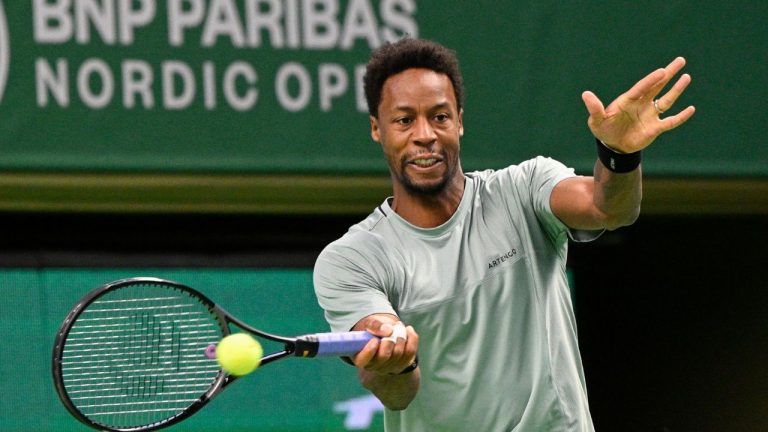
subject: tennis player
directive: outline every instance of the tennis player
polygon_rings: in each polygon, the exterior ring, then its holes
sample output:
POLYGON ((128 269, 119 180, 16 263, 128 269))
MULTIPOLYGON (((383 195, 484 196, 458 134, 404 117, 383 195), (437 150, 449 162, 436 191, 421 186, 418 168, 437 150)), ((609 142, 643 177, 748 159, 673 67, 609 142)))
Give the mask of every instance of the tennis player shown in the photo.
POLYGON ((317 260, 313 279, 317 296, 333 331, 367 330, 385 339, 372 341, 351 360, 358 369, 360 382, 384 403, 386 431, 593 431, 578 344, 575 319, 565 272, 568 239, 587 242, 603 232, 633 223, 639 215, 641 198, 641 152, 661 134, 682 124, 694 114, 693 106, 662 118, 692 80, 684 73, 662 97, 658 94, 686 63, 681 57, 645 77, 606 107, 591 91, 583 94, 597 155, 593 176, 576 176, 573 170, 550 158, 538 157, 498 170, 463 172, 460 161, 460 140, 463 134, 463 83, 455 52, 433 42, 407 38, 374 50, 364 78, 372 138, 381 145, 391 173, 393 194, 341 238, 327 246, 317 260))

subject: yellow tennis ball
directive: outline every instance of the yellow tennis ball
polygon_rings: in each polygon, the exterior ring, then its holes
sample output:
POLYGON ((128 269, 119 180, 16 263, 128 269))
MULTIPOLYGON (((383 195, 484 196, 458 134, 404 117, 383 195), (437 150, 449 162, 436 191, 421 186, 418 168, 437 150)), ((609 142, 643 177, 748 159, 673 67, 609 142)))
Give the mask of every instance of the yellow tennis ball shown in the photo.
POLYGON ((260 364, 263 354, 263 349, 259 342, 247 333, 235 333, 227 336, 220 341, 216 348, 216 357, 219 364, 223 370, 231 375, 238 376, 246 375, 254 371, 260 364))

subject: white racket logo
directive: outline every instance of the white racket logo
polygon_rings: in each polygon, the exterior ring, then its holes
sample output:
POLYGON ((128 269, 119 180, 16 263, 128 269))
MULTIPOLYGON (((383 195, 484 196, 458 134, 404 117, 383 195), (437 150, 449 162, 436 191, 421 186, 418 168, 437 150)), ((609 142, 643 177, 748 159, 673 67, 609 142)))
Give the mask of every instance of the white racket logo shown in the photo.
POLYGON ((10 47, 8 33, 7 21, 2 0, 0 0, 0 104, 2 101, 7 83, 10 60, 10 47))

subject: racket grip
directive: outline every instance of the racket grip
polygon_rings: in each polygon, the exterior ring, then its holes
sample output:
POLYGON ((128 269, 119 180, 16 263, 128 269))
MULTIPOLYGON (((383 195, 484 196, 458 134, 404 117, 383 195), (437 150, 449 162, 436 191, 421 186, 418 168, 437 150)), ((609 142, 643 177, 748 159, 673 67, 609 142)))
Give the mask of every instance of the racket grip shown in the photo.
POLYGON ((318 333, 302 337, 302 339, 309 340, 317 341, 317 350, 315 356, 347 356, 356 354, 375 336, 367 331, 353 331, 349 332, 329 333, 318 333))

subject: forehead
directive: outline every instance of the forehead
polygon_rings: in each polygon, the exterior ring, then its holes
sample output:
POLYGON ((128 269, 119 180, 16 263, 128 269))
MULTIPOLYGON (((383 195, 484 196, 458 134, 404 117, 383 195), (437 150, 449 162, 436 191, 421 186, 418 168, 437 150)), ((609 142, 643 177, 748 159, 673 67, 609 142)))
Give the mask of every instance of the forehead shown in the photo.
POLYGON ((456 100, 452 82, 448 76, 428 69, 412 68, 391 76, 386 80, 382 88, 380 107, 386 109, 404 106, 411 107, 424 104, 449 104, 455 107, 456 100))

